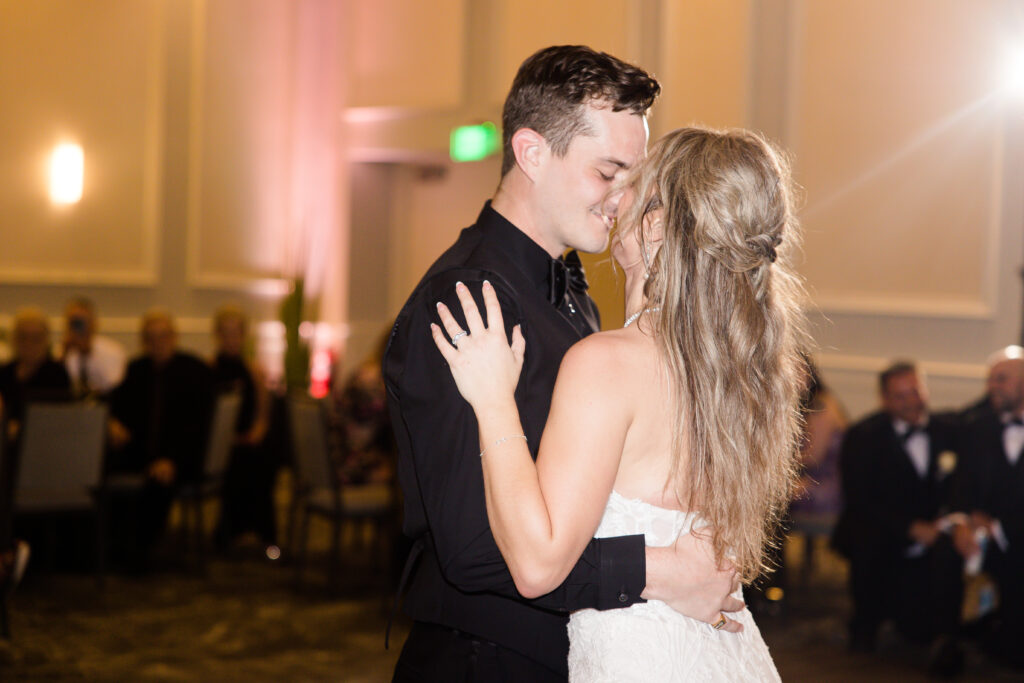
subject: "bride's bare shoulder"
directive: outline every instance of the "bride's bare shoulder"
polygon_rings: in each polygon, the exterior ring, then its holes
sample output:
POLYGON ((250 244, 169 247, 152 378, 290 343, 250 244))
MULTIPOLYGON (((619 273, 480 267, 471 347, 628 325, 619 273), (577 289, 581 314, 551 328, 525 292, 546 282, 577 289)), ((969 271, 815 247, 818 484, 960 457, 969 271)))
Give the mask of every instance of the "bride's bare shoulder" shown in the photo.
POLYGON ((573 345, 565 355, 560 372, 583 373, 593 376, 598 375, 611 379, 618 375, 634 371, 639 363, 644 363, 648 354, 657 352, 650 340, 641 335, 630 334, 625 330, 610 330, 590 335, 573 345))

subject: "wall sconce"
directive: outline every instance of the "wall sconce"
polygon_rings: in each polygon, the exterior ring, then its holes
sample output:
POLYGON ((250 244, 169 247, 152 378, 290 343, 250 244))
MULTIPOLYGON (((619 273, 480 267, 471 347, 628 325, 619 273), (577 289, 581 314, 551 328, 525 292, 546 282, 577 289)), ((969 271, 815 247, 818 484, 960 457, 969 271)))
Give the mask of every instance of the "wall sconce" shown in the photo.
POLYGON ((81 146, 69 143, 57 144, 53 151, 50 162, 49 189, 51 201, 55 204, 75 204, 82 198, 84 167, 84 154, 81 146))

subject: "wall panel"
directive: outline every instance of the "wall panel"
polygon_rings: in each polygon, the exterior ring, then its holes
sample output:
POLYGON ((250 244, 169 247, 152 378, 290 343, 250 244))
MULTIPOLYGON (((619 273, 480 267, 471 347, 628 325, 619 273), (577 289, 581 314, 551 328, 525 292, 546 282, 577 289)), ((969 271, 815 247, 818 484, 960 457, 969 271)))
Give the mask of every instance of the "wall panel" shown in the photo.
POLYGON ((163 82, 163 1, 104 0, 90 3, 71 3, 54 0, 26 3, 5 0, 0 6, 0 90, 4 94, 0 114, 0 213, 3 217, 3 249, 0 253, 0 275, 5 281, 126 285, 152 284, 157 280, 157 240, 161 178, 163 82), (83 198, 78 204, 58 208, 49 203, 47 184, 48 155, 56 143, 66 141, 82 145, 85 159, 83 198))
POLYGON ((630 61, 639 60, 640 51, 630 38, 645 3, 626 0, 606 0, 598 6, 587 0, 566 0, 562 2, 550 2, 546 0, 501 0, 497 4, 492 41, 495 71, 486 85, 491 103, 501 105, 522 60, 537 50, 550 45, 565 44, 583 44, 630 61))
POLYGON ((898 3, 868 2, 802 3, 794 79, 798 85, 790 115, 790 143, 808 200, 802 216, 807 230, 806 274, 826 308, 847 307, 956 315, 991 314, 994 287, 989 279, 999 242, 1002 130, 992 76, 998 63, 991 45, 991 17, 977 11, 974 3, 942 3, 943 11, 933 11, 936 3, 908 1, 898 3), (891 21, 876 20, 884 12, 891 21))
POLYGON ((290 169, 292 72, 291 45, 293 18, 288 5, 277 0, 219 0, 197 3, 193 26, 189 191, 188 262, 190 283, 200 286, 240 286, 255 278, 280 276, 285 264, 291 181, 290 169))
POLYGON ((804 265, 815 306, 812 313, 825 376, 856 417, 876 406, 875 374, 894 358, 917 359, 930 377, 935 405, 959 406, 981 394, 985 357, 995 348, 1017 340, 1021 311, 1022 207, 1019 199, 1024 173, 1019 157, 1024 116, 999 88, 1008 27, 1021 19, 1010 2, 905 0, 901 2, 837 0, 827 3, 794 0, 762 7, 787 21, 782 52, 762 42, 759 55, 780 55, 785 65, 768 65, 756 71, 783 81, 757 84, 760 105, 773 87, 788 93, 781 116, 762 105, 757 111, 782 121, 782 141, 794 153, 796 176, 806 195, 801 216, 806 235, 804 265))
POLYGON ((663 86, 662 96, 655 110, 655 134, 659 135, 682 126, 698 123, 721 128, 749 125, 750 71, 752 4, 749 0, 694 0, 685 2, 662 2, 663 17, 658 27, 662 52, 655 70, 663 86))
POLYGON ((463 73, 465 54, 466 1, 460 0, 432 0, 428 2, 409 2, 405 0, 356 0, 352 4, 352 78, 351 101, 355 107, 452 108, 459 104, 463 95, 463 73))

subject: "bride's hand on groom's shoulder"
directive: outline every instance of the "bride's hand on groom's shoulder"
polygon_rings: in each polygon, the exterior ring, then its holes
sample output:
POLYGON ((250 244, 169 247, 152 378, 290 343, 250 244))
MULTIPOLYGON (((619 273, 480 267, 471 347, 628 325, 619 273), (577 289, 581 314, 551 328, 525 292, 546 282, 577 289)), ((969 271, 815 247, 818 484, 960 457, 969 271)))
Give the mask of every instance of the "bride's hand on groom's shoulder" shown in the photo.
POLYGON ((431 331, 434 341, 447 363, 462 396, 477 410, 491 406, 501 406, 514 399, 514 393, 523 363, 525 343, 519 324, 513 328, 511 346, 507 340, 499 301, 492 285, 485 280, 482 291, 487 318, 486 326, 467 286, 460 282, 456 284, 456 290, 468 328, 463 330, 445 303, 437 302, 437 309, 443 327, 431 323, 431 331))

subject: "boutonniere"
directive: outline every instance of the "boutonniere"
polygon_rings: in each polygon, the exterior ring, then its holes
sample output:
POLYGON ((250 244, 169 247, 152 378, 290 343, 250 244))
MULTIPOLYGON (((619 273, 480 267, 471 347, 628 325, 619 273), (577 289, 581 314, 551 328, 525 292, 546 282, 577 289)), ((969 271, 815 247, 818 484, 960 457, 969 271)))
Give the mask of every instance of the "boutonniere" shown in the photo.
POLYGON ((937 463, 938 469, 941 476, 946 476, 953 472, 956 467, 957 461, 957 454, 951 450, 947 450, 940 453, 937 463))

